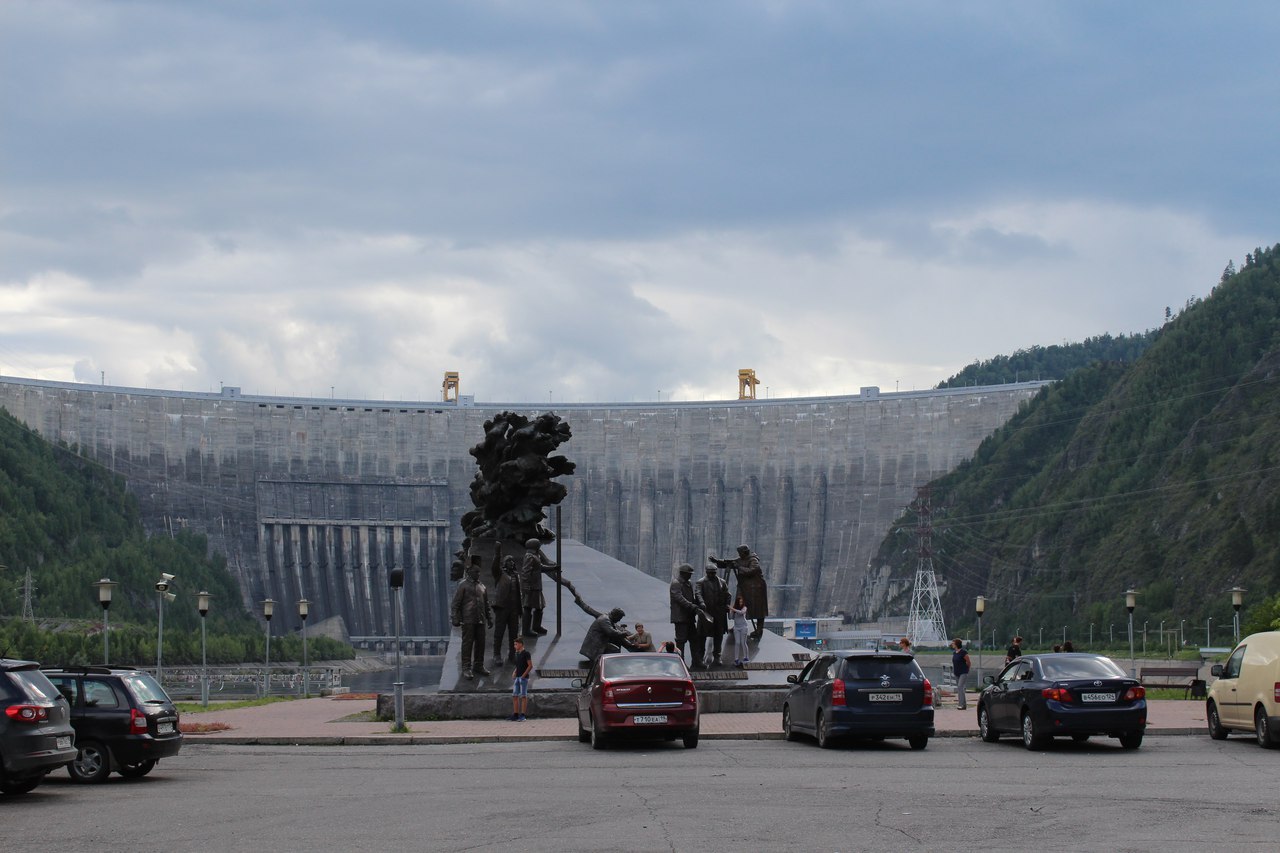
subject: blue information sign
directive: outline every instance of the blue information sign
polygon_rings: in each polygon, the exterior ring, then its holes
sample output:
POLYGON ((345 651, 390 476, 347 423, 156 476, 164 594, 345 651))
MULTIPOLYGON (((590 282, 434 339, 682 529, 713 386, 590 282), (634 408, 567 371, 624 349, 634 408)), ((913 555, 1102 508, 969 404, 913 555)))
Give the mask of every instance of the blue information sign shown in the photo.
POLYGON ((816 638, 817 626, 816 620, 797 620, 795 623, 795 637, 799 639, 804 638, 816 638))

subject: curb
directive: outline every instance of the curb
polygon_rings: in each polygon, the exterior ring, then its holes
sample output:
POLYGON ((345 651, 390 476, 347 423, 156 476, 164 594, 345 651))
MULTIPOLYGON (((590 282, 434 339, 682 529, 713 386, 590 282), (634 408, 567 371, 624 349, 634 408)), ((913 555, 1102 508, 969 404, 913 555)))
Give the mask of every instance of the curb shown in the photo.
MULTIPOLYGON (((518 734, 484 734, 462 735, 396 734, 389 733, 382 735, 330 736, 240 736, 188 734, 185 744, 249 745, 258 746, 406 746, 491 743, 575 742, 578 738, 573 734, 522 735, 518 734)), ((783 734, 779 732, 703 733, 700 740, 783 740, 783 734)), ((1168 728, 1164 729, 1148 729, 1145 733, 1146 737, 1165 736, 1192 736, 1205 734, 1203 728, 1168 728)), ((934 738, 979 738, 977 728, 971 729, 939 731, 935 732, 934 738)))

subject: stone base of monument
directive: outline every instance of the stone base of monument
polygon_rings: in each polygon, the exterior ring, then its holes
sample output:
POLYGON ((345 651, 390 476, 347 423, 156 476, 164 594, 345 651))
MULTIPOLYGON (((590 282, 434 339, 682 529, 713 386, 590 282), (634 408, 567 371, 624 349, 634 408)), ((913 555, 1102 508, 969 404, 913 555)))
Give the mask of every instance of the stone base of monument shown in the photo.
MULTIPOLYGON (((561 545, 564 577, 572 582, 585 601, 601 613, 620 606, 627 614, 623 621, 631 628, 643 623, 658 645, 675 636, 670 620, 669 581, 660 580, 567 538, 561 545)), ((706 713, 778 711, 788 687, 785 676, 799 671, 811 653, 807 648, 766 631, 759 641, 750 641, 750 662, 743 668, 734 667, 731 635, 726 635, 721 658, 727 665, 692 672, 706 713)), ((572 595, 549 578, 543 581, 547 607, 542 621, 549 634, 524 639, 533 658, 536 675, 530 686, 530 713, 535 716, 573 716, 577 691, 572 685, 573 679, 587 676, 578 650, 593 618, 574 603, 572 595)), ((438 691, 405 693, 406 720, 502 718, 510 715, 513 668, 505 663, 506 649, 502 649, 503 664, 494 664, 494 649, 486 647, 485 664, 492 674, 469 679, 462 677, 460 633, 455 629, 445 662, 438 691)), ((391 720, 394 714, 390 693, 378 696, 378 717, 391 720)), ((702 576, 703 567, 695 563, 695 581, 702 576)), ((547 547, 548 555, 554 557, 554 546, 547 547)), ((731 593, 735 583, 729 578, 731 593)))

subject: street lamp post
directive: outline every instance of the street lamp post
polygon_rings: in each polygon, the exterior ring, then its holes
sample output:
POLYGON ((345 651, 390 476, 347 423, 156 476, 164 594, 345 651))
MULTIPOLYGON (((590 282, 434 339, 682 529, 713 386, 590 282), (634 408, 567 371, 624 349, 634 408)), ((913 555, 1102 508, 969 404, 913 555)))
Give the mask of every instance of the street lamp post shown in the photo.
POLYGON ((404 571, 399 568, 393 568, 389 575, 389 582, 392 592, 393 621, 395 633, 395 649, 396 679, 393 685, 393 695, 395 722, 395 731, 404 731, 404 686, 401 665, 400 612, 402 590, 404 581, 404 571))
POLYGON ((1233 628, 1234 642, 1239 643, 1241 631, 1240 620, 1240 612, 1243 601, 1243 594, 1246 590, 1237 586, 1230 589, 1233 609, 1233 628))
POLYGON ((168 590, 175 577, 172 573, 161 573, 161 578, 154 584, 158 594, 158 631, 157 650, 156 679, 163 687, 162 672, 163 624, 164 603, 167 599, 170 603, 176 599, 176 595, 168 590))
POLYGON ((270 645, 271 635, 270 624, 274 610, 274 600, 268 597, 262 601, 263 614, 266 622, 265 643, 264 673, 263 688, 263 698, 269 697, 270 661, 270 645))
POLYGON ((203 707, 208 708, 208 699, 209 687, 207 671, 207 649, 206 618, 210 608, 210 602, 212 595, 206 591, 197 592, 198 606, 198 611, 201 617, 201 639, 202 659, 201 682, 201 701, 203 707))
POLYGON ((1185 638, 1185 619, 1181 619, 1179 626, 1179 647, 1185 646, 1186 641, 1185 638))
POLYGON ((1211 635, 1211 628, 1213 617, 1207 617, 1206 628, 1206 647, 1212 646, 1211 635))
POLYGON ((297 602, 298 614, 302 624, 303 660, 303 676, 304 698, 309 698, 309 668, 307 634, 307 620, 309 613, 309 602, 306 598, 302 598, 297 602))
POLYGON ((1042 624, 1039 628, 1039 640, 1038 647, 1040 650, 1044 650, 1044 639, 1043 641, 1044 628, 1042 624))
POLYGON ((985 609, 986 602, 985 597, 980 595, 976 597, 975 607, 978 629, 978 674, 977 681, 980 690, 982 686, 982 670, 983 666, 982 639, 982 619, 985 609))
POLYGON ((1149 621, 1144 619, 1142 634, 1144 657, 1147 655, 1147 643, 1148 627, 1149 621))
POLYGON ((98 590, 99 601, 102 609, 103 619, 103 666, 109 666, 109 634, 108 611, 112 600, 113 588, 118 584, 105 577, 94 584, 98 590))
POLYGON ((1094 623, 1091 622, 1089 629, 1089 645, 1091 649, 1093 645, 1093 635, 1094 623))
MULTIPOLYGON (((1130 651, 1130 676, 1136 678, 1136 671, 1133 622, 1133 612, 1136 605, 1136 597, 1138 592, 1131 588, 1124 592, 1126 609, 1128 613, 1128 627, 1130 651)), ((1144 642, 1145 640, 1145 622, 1144 624, 1144 642)))

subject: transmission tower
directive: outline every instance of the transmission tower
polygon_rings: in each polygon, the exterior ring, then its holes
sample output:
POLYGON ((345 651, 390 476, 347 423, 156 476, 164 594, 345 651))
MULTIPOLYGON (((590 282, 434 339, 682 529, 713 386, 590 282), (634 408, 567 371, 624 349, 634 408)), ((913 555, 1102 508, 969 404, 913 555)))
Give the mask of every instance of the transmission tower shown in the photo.
POLYGON ((38 589, 34 586, 31 572, 29 568, 26 572, 23 584, 22 616, 22 620, 30 623, 34 623, 33 602, 34 592, 38 589))
POLYGON ((931 537, 932 531, 930 498, 932 493, 929 485, 918 488, 915 506, 917 519, 918 558, 907 630, 907 635, 914 645, 944 645, 948 642, 932 559, 931 537))

